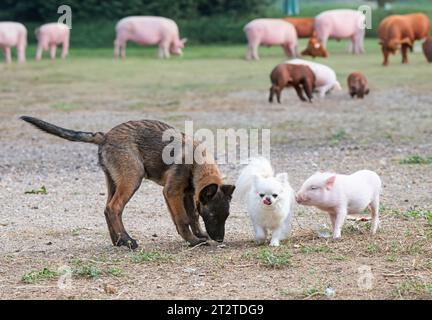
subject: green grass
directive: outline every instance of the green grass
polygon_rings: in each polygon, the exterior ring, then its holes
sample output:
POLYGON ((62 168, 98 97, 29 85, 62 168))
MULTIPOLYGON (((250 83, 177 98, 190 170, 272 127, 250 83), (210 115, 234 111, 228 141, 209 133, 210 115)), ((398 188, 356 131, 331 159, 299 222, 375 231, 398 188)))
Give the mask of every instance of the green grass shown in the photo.
POLYGON ((300 251, 303 253, 307 254, 318 253, 331 253, 332 251, 332 249, 330 247, 323 245, 319 246, 302 246, 300 251))
POLYGON ((132 255, 131 260, 134 263, 138 263, 157 262, 163 262, 171 260, 171 255, 164 253, 156 251, 147 251, 141 250, 141 251, 132 255))
POLYGON ((37 270, 33 270, 27 273, 22 276, 21 281, 28 284, 32 284, 47 280, 55 279, 58 275, 58 273, 48 268, 44 268, 37 270))
POLYGON ((337 145, 344 140, 347 139, 347 133, 344 129, 340 129, 342 130, 339 130, 330 137, 330 145, 337 145))
POLYGON ((432 164, 432 156, 425 156, 417 155, 413 155, 401 160, 400 159, 400 164, 421 164, 419 165, 428 164, 432 164))
POLYGON ((45 186, 40 187, 42 188, 33 189, 28 191, 25 191, 25 194, 42 194, 44 195, 48 194, 47 190, 45 186))
POLYGON ((256 255, 256 257, 260 262, 263 265, 270 268, 280 268, 291 265, 290 264, 291 254, 288 252, 279 251, 275 251, 269 248, 262 248, 264 249, 260 249, 256 255))

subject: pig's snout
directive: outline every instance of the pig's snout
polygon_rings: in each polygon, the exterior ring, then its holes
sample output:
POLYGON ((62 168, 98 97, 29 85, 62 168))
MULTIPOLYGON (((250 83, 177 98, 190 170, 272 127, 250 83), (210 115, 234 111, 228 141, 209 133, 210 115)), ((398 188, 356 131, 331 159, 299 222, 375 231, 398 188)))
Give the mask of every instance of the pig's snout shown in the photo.
POLYGON ((298 193, 295 195, 295 199, 297 203, 301 203, 305 201, 305 199, 303 195, 299 193, 298 193))

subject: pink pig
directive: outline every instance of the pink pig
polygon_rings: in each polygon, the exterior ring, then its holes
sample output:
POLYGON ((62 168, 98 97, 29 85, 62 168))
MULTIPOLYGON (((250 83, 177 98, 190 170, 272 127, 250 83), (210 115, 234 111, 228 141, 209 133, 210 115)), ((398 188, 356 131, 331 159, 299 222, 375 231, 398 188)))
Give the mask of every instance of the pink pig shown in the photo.
POLYGON ((297 45, 298 47, 298 41, 297 32, 294 26, 290 23, 280 19, 255 19, 248 23, 244 28, 248 42, 248 49, 246 57, 247 60, 259 60, 258 52, 258 48, 260 44, 268 46, 277 45, 281 45, 283 48, 287 56, 298 56, 297 45))
POLYGON ((43 25, 35 30, 35 34, 38 41, 36 56, 36 60, 41 60, 42 56, 44 50, 50 50, 50 58, 53 59, 56 57, 56 52, 57 44, 62 44, 62 49, 61 58, 65 59, 68 54, 69 48, 70 30, 68 26, 64 24, 60 23, 49 23, 43 25))
POLYGON ((320 98, 326 97, 324 95, 334 89, 341 90, 341 86, 337 79, 335 71, 326 65, 306 60, 300 59, 293 59, 284 62, 290 64, 297 64, 309 66, 315 76, 315 91, 318 91, 320 98))
POLYGON ((350 39, 349 52, 357 54, 364 53, 364 47, 363 43, 365 34, 365 26, 364 28, 365 16, 360 11, 347 9, 338 9, 334 10, 329 10, 321 13, 315 17, 315 28, 317 37, 327 49, 327 41, 329 37, 334 38, 338 40, 343 39, 350 39))
POLYGON ((0 22, 0 47, 2 48, 6 58, 7 63, 12 63, 11 47, 17 47, 17 54, 19 63, 25 63, 25 51, 27 44, 27 29, 23 24, 15 22, 0 22))
POLYGON ((116 38, 114 44, 114 55, 116 59, 120 56, 125 59, 126 53, 126 45, 128 40, 143 45, 159 45, 159 58, 169 58, 171 54, 182 55, 182 50, 187 40, 186 38, 182 39, 179 38, 179 32, 177 24, 172 20, 164 17, 144 16, 132 16, 121 19, 116 26, 116 38))

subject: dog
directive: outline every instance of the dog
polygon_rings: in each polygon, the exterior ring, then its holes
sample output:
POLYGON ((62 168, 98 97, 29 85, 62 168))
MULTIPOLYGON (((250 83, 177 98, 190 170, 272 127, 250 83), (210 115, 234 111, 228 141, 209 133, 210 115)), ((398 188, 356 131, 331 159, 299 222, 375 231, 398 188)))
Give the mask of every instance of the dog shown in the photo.
POLYGON ((246 167, 242 170, 236 183, 233 197, 247 204, 247 210, 254 228, 256 242, 259 244, 265 243, 268 231, 272 232, 270 246, 279 246, 281 241, 287 237, 291 229, 291 219, 293 214, 295 202, 295 194, 289 183, 287 173, 280 173, 275 176, 270 163, 266 158, 252 158, 246 167))
MULTIPOLYGON (((162 186, 164 197, 174 223, 180 236, 192 246, 205 242, 210 238, 218 242, 222 242, 225 234, 225 222, 229 215, 230 201, 235 187, 224 183, 218 167, 211 157, 202 163, 198 163, 194 159, 192 164, 186 164, 184 151, 181 163, 166 164, 163 160, 164 148, 171 142, 162 140, 164 132, 175 129, 168 124, 155 120, 128 121, 115 127, 106 133, 98 132, 81 132, 62 128, 33 117, 22 116, 21 119, 46 132, 67 140, 91 143, 98 145, 98 152, 99 164, 105 174, 108 192, 106 207, 104 212, 112 242, 115 246, 125 246, 135 250, 138 246, 137 242, 128 235, 122 221, 123 209, 139 187, 144 178, 151 180, 162 186), (202 217, 207 232, 202 231, 198 216, 202 217)), ((184 147, 186 136, 179 132, 180 139, 179 143, 184 147)), ((194 151, 200 144, 194 140, 194 151)))

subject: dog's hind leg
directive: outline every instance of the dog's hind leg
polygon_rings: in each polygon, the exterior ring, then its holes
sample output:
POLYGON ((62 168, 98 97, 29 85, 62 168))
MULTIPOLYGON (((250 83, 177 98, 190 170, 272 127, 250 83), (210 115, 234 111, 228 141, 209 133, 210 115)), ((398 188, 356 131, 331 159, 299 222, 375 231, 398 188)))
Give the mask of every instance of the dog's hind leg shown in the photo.
POLYGON ((204 231, 203 231, 199 222, 199 215, 197 211, 194 203, 193 194, 188 194, 186 193, 184 197, 184 203, 185 209, 189 217, 190 221, 190 226, 192 230, 193 233, 199 238, 204 240, 208 240, 209 238, 208 234, 204 231))

